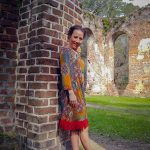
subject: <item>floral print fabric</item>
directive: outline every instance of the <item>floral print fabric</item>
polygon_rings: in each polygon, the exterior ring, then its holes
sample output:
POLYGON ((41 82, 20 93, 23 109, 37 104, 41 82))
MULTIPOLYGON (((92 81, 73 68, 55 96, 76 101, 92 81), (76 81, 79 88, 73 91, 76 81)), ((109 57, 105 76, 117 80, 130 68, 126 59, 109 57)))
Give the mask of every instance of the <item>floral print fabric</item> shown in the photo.
POLYGON ((73 50, 68 48, 61 50, 60 57, 61 72, 63 88, 61 95, 61 98, 63 102, 63 108, 60 121, 60 127, 66 130, 82 130, 82 129, 87 127, 88 125, 87 112, 84 94, 85 90, 84 83, 84 63, 79 54, 73 50), (76 95, 77 101, 77 105, 74 107, 72 107, 69 103, 68 89, 69 90, 73 90, 75 95, 76 95))

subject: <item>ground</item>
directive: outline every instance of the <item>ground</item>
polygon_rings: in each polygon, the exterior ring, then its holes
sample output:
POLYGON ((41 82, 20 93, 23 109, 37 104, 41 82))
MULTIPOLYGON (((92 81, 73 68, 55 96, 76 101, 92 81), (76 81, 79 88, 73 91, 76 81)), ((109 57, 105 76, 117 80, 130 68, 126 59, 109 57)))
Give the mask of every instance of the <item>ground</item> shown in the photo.
POLYGON ((90 138, 98 144, 103 148, 106 150, 150 150, 150 144, 145 143, 140 141, 131 141, 123 139, 107 137, 104 136, 96 133, 91 133, 90 131, 90 138))

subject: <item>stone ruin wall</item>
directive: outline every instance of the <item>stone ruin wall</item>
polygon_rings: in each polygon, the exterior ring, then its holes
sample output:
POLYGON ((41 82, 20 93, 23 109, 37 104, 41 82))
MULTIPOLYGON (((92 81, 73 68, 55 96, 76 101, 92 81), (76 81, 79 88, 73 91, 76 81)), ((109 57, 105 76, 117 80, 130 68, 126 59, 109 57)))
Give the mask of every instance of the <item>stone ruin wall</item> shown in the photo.
POLYGON ((81 24, 81 10, 79 6, 79 2, 75 0, 23 0, 20 7, 19 12, 15 1, 10 0, 4 1, 0 1, 1 16, 0 23, 1 21, 0 32, 0 132, 10 132, 15 131, 16 134, 20 143, 21 149, 32 149, 36 150, 57 149, 69 149, 70 144, 69 141, 69 132, 60 131, 58 136, 58 123, 60 110, 58 96, 60 70, 59 65, 59 52, 61 48, 67 44, 67 32, 69 27, 74 24, 81 24))
POLYGON ((113 45, 114 43, 114 39, 116 39, 116 35, 120 35, 120 33, 126 34, 128 37, 128 84, 127 84, 125 89, 122 91, 122 95, 127 96, 146 97, 150 97, 150 32, 149 30, 150 26, 149 22, 150 20, 149 16, 150 16, 150 7, 146 7, 134 13, 122 23, 118 24, 115 28, 111 30, 107 37, 107 50, 109 51, 107 57, 107 65, 111 67, 112 77, 110 81, 109 79, 108 86, 108 90, 111 96, 115 93, 118 95, 118 91, 119 91, 114 83, 114 72, 113 74, 114 68, 114 49, 113 45))
POLYGON ((89 61, 87 64, 87 92, 92 94, 113 95, 118 95, 142 97, 150 97, 150 46, 149 48, 150 40, 150 34, 149 29, 150 27, 149 22, 150 8, 146 7, 134 13, 127 18, 122 22, 118 23, 114 28, 109 31, 106 37, 102 35, 103 29, 102 22, 100 18, 95 17, 92 21, 87 17, 84 18, 83 23, 86 28, 93 34, 88 39, 86 43, 87 45, 87 60, 89 61), (114 52, 115 54, 114 44, 115 40, 122 34, 126 34, 129 39, 128 48, 128 77, 128 82, 124 90, 120 91, 115 84, 114 80, 114 52))

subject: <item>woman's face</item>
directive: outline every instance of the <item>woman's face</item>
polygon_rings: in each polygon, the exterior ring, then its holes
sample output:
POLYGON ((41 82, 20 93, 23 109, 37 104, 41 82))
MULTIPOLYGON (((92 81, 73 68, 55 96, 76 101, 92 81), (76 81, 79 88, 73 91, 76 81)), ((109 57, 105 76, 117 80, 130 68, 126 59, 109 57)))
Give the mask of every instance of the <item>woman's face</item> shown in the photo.
POLYGON ((84 34, 81 30, 76 30, 78 29, 74 30, 70 38, 69 39, 69 47, 76 51, 77 51, 77 50, 81 44, 83 40, 84 34))

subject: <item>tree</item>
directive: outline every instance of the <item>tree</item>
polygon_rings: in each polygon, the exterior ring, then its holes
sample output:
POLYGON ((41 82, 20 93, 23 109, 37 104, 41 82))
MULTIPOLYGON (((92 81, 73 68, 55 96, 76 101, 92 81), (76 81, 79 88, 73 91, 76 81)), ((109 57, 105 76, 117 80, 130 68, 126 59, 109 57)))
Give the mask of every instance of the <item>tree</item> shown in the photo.
POLYGON ((120 17, 125 16, 129 14, 140 7, 136 6, 135 7, 132 3, 128 3, 124 2, 121 0, 79 0, 81 3, 82 9, 86 12, 90 12, 94 14, 102 17, 103 18, 108 18, 112 19, 118 17, 116 18, 120 17))

